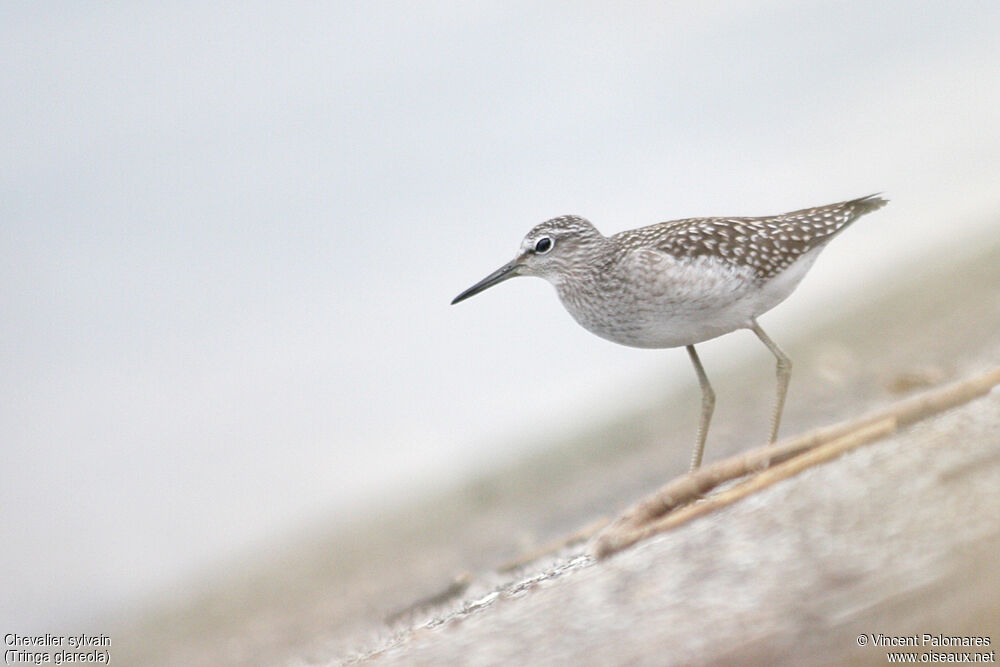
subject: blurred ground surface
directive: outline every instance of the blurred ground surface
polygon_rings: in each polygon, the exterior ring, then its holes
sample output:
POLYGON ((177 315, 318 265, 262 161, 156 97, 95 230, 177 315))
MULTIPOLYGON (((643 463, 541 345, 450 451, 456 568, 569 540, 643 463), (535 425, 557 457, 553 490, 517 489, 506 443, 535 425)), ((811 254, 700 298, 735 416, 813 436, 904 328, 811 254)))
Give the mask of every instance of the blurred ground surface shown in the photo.
MULTIPOLYGON (((336 664, 339 660, 364 658, 394 664, 549 662, 657 664, 750 662, 885 663, 884 651, 856 644, 858 634, 981 634, 1000 641, 1000 431, 1000 399, 997 392, 780 484, 725 510, 596 565, 577 546, 508 574, 496 571, 503 562, 621 508, 685 469, 700 397, 693 386, 589 435, 555 445, 521 464, 385 515, 366 517, 351 527, 298 544, 277 546, 268 556, 239 566, 113 632, 117 664, 150 665, 336 664), (470 584, 450 600, 384 621, 413 602, 445 591, 464 573, 470 584)), ((819 323, 803 340, 778 339, 796 364, 782 431, 785 435, 857 415, 923 389, 988 369, 1000 362, 1000 239, 988 239, 968 255, 921 259, 894 285, 837 319, 819 323)), ((766 351, 731 373, 712 373, 720 406, 709 438, 708 461, 758 444, 770 409, 773 368, 766 351), (750 443, 740 425, 755 424, 750 443)))

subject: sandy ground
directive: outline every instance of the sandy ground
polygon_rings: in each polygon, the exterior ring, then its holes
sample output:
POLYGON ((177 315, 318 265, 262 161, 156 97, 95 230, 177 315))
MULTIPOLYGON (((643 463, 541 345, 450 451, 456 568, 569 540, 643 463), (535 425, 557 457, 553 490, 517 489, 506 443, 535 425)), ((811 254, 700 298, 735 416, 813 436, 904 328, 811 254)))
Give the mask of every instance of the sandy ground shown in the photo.
POLYGON ((885 664, 887 649, 876 647, 872 635, 939 634, 995 638, 1000 627, 1000 562, 994 557, 1000 545, 1000 397, 999 392, 844 457, 835 464, 812 469, 719 512, 599 562, 568 550, 559 561, 470 602, 401 636, 371 661, 377 664, 711 664, 741 662, 757 664, 850 663, 885 664), (867 635, 870 646, 858 646, 857 636, 867 635))
MULTIPOLYGON (((1000 397, 997 393, 916 425, 600 563, 593 561, 579 544, 510 571, 502 564, 604 516, 608 517, 686 467, 698 393, 686 391, 626 415, 601 430, 554 445, 523 463, 389 513, 367 517, 299 544, 280 545, 192 588, 179 598, 115 626, 113 660, 127 665, 324 665, 358 661, 379 664, 550 664, 885 663, 885 648, 857 646, 858 634, 989 635, 995 650, 1000 633, 1000 397)), ((780 342, 796 364, 782 432, 787 434, 850 417, 935 385, 989 369, 1000 362, 1000 239, 989 239, 968 255, 916 262, 896 286, 834 321, 821 322, 803 339, 780 342)), ((756 360, 727 374, 712 374, 720 402, 709 441, 709 460, 744 449, 763 437, 772 391, 747 391, 747 387, 773 386, 771 363, 756 360), (748 436, 741 423, 760 428, 748 436)))

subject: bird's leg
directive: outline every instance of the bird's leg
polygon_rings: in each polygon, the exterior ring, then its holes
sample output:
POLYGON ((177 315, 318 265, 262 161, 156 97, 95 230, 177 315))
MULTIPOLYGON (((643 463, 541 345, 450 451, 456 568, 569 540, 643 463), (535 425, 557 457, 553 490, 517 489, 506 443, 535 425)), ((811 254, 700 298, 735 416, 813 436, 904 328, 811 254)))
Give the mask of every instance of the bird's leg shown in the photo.
POLYGON ((792 362, 782 350, 768 336, 754 319, 751 323, 751 329, 768 348, 777 360, 776 374, 777 378, 777 399, 771 422, 771 429, 769 443, 775 443, 784 406, 786 396, 792 368, 792 362))
POLYGON ((697 374, 702 393, 702 410, 698 429, 696 446, 691 459, 691 471, 697 470, 701 463, 709 425, 715 404, 715 395, 693 344, 686 347, 697 374))

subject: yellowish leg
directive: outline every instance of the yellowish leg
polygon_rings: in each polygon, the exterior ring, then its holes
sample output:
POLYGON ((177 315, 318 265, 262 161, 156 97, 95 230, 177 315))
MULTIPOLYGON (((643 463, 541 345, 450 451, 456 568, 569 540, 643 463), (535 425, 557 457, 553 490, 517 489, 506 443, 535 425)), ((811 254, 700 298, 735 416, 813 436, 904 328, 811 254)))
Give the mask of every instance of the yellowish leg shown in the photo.
POLYGON ((792 362, 778 346, 767 335, 755 320, 751 320, 751 329, 768 348, 777 360, 776 374, 777 378, 777 399, 771 422, 771 428, 769 442, 775 443, 784 406, 792 368, 792 362))
POLYGON ((692 455, 690 471, 694 471, 701 465, 709 424, 715 407, 715 395, 696 351, 694 345, 687 345, 686 348, 696 371, 702 392, 702 410, 697 435, 696 447, 692 455))

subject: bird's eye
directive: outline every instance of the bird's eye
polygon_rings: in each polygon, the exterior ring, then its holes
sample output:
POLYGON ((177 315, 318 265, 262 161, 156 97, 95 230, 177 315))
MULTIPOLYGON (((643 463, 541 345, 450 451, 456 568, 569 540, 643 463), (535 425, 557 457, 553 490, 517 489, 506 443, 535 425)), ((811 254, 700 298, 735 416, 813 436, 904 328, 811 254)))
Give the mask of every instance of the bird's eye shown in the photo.
POLYGON ((537 254, 544 254, 548 252, 552 249, 553 245, 553 238, 546 236, 539 239, 535 244, 534 249, 537 254))

